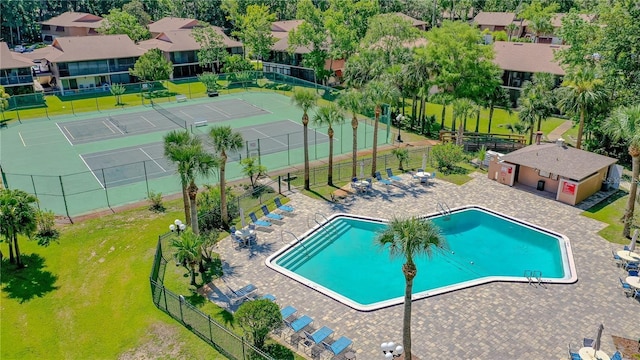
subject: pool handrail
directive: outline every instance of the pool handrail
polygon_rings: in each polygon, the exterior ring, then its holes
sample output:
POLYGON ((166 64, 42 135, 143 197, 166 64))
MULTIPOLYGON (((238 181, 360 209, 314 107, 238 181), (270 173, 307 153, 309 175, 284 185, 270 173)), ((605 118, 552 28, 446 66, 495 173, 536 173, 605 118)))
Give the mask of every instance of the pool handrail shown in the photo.
POLYGON ((314 222, 318 225, 320 229, 325 231, 329 231, 326 226, 331 226, 333 230, 334 229, 332 224, 324 214, 319 212, 315 212, 317 213, 314 213, 314 222), (324 221, 324 223, 320 223, 317 219, 317 215, 320 215, 324 221))
POLYGON ((289 231, 285 230, 281 230, 281 239, 284 243, 284 234, 286 233, 292 235, 299 245, 303 247, 305 249, 305 253, 307 257, 310 257, 308 249, 306 247, 296 235, 289 231))

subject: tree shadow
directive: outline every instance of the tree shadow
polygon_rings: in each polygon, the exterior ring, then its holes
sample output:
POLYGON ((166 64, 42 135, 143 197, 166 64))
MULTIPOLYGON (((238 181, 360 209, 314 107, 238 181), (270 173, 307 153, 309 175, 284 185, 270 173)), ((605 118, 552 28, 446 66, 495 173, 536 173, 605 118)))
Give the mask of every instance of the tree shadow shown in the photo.
POLYGON ((30 254, 28 255, 22 255, 21 258, 25 267, 19 269, 7 259, 3 259, 1 263, 2 275, 0 282, 2 285, 2 291, 7 294, 8 298, 19 300, 20 304, 26 302, 36 297, 42 297, 46 294, 59 288, 54 285, 58 277, 49 271, 43 270, 45 267, 45 259, 37 254, 30 254))
POLYGON ((291 359, 291 360, 295 359, 294 353, 290 349, 283 345, 273 342, 275 343, 269 343, 265 345, 264 349, 268 354, 277 359, 287 360, 291 359))

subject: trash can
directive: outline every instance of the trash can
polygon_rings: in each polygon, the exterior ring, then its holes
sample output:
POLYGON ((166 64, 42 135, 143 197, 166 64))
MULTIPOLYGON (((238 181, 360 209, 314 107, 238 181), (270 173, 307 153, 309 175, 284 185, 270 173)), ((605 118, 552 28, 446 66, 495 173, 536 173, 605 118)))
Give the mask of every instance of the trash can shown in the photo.
POLYGON ((608 191, 609 189, 609 185, 608 181, 604 181, 602 182, 601 191, 608 191))
POLYGON ((545 181, 543 180, 539 180, 537 184, 537 190, 542 191, 544 191, 545 183, 545 181))

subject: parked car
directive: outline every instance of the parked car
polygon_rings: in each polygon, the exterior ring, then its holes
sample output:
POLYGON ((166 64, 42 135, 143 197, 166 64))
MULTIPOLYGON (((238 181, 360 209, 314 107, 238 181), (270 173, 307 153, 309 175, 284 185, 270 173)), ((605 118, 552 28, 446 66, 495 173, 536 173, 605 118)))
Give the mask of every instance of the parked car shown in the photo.
POLYGON ((14 51, 16 52, 23 53, 26 49, 24 45, 17 45, 14 47, 14 51))

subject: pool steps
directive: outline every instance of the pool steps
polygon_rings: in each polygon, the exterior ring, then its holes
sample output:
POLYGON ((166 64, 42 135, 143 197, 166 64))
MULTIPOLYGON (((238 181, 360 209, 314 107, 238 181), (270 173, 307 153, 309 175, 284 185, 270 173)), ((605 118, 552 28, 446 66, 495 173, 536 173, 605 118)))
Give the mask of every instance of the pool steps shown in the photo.
POLYGON ((330 225, 319 228, 313 236, 308 238, 295 249, 278 259, 277 264, 293 272, 308 259, 321 251, 325 248, 332 242, 330 238, 336 239, 349 230, 352 226, 347 221, 342 221, 337 224, 333 223, 330 225))

